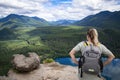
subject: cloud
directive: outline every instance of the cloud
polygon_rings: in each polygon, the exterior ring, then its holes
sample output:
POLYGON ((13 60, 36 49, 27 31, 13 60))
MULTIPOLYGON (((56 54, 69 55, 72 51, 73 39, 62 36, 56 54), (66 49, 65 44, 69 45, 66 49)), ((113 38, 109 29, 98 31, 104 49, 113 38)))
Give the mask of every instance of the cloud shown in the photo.
POLYGON ((66 19, 70 19, 79 20, 89 15, 95 14, 101 11, 109 10, 110 11, 119 11, 120 9, 120 1, 118 0, 12 0, 14 1, 8 0, 0 0, 0 8, 1 12, 0 14, 1 16, 5 16, 12 13, 25 15, 28 16, 37 16, 41 18, 43 18, 47 20, 51 20, 66 19))
POLYGON ((0 7, 5 8, 5 9, 8 8, 20 9, 20 7, 7 4, 4 4, 0 3, 0 7))

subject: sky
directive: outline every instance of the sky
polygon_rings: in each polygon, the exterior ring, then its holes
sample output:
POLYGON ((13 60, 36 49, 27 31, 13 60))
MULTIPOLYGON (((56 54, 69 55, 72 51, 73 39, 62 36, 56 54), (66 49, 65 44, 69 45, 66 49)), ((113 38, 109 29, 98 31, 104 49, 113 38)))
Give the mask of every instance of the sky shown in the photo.
POLYGON ((29 16, 31 17, 36 16, 40 18, 42 18, 48 21, 54 21, 63 19, 72 20, 80 20, 89 15, 97 14, 98 13, 102 11, 106 11, 107 10, 112 12, 116 11, 120 11, 120 0, 0 0, 0 17, 4 17, 10 14, 17 14, 22 15, 29 16))

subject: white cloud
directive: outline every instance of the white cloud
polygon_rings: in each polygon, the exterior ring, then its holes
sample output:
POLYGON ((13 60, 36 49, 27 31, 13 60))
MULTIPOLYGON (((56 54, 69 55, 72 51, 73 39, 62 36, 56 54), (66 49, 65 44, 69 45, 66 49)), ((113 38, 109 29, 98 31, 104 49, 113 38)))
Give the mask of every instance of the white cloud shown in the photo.
POLYGON ((98 12, 106 10, 112 11, 116 11, 120 10, 120 1, 118 0, 75 0, 63 2, 62 0, 59 5, 59 1, 57 5, 56 4, 51 2, 51 0, 12 0, 14 1, 8 0, 0 0, 0 10, 1 10, 0 14, 1 16, 5 16, 12 13, 25 15, 30 16, 37 16, 41 18, 43 18, 47 20, 51 20, 66 19, 75 19, 75 20, 79 19, 79 20, 89 15, 98 13, 98 12))

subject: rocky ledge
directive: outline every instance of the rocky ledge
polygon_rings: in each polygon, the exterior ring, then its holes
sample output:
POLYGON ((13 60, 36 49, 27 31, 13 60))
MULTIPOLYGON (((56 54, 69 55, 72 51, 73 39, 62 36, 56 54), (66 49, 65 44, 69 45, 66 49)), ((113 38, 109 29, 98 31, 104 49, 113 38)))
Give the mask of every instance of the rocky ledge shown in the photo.
POLYGON ((0 80, 79 80, 78 78, 78 74, 77 67, 74 67, 60 64, 56 62, 48 63, 44 64, 40 64, 40 60, 38 55, 35 53, 28 53, 29 57, 28 55, 27 57, 21 54, 19 54, 13 55, 12 64, 13 64, 13 68, 9 70, 8 75, 7 77, 3 76, 0 76, 0 80))
POLYGON ((77 74, 78 76, 77 67, 68 66, 62 65, 56 62, 52 62, 54 63, 40 64, 40 67, 30 72, 23 73, 19 73, 11 69, 8 73, 8 77, 13 80, 79 80, 77 74))

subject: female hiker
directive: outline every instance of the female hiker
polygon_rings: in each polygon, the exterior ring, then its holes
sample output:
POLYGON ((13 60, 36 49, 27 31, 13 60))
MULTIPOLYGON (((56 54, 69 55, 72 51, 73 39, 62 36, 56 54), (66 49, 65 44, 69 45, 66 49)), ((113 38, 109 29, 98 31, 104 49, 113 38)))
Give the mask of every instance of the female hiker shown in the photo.
POLYGON ((104 80, 101 76, 100 74, 102 70, 102 68, 111 62, 115 57, 112 52, 108 49, 102 44, 99 42, 98 37, 98 33, 96 29, 92 28, 93 29, 89 29, 86 36, 87 38, 87 40, 86 41, 82 41, 75 46, 70 52, 70 54, 69 52, 71 59, 72 57, 73 62, 79 65, 79 74, 80 74, 79 76, 80 80, 104 80), (101 54, 104 54, 108 56, 107 60, 103 63, 101 63, 100 57, 101 59, 101 54), (80 55, 82 56, 78 62, 75 57, 75 52, 76 54, 79 50, 82 54, 80 55))

